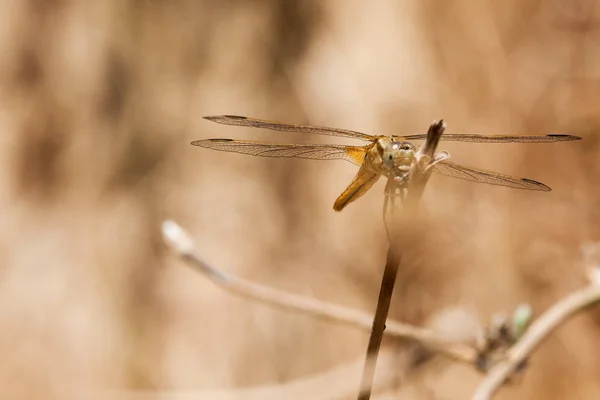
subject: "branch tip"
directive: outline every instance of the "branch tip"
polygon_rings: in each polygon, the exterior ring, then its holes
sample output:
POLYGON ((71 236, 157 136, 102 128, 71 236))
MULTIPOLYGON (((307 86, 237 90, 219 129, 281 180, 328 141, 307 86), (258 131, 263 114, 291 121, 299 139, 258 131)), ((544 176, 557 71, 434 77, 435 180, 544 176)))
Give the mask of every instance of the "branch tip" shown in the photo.
POLYGON ((174 251, 182 255, 189 254, 193 252, 195 246, 188 232, 181 227, 181 226, 172 220, 165 220, 162 224, 162 232, 165 243, 174 251))

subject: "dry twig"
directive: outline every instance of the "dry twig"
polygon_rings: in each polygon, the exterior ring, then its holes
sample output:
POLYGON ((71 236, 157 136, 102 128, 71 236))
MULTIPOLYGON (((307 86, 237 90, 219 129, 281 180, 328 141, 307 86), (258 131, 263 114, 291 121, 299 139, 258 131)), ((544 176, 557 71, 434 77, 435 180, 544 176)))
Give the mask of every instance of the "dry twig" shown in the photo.
MULTIPOLYGON (((371 329, 372 315, 358 310, 289 293, 243 279, 214 267, 204 262, 197 254, 194 243, 188 233, 173 221, 164 221, 162 228, 164 237, 167 244, 189 265, 206 276, 214 283, 233 293, 278 307, 308 314, 315 317, 347 324, 365 329, 371 329)), ((392 336, 415 341, 430 349, 457 361, 473 364, 477 356, 476 350, 472 347, 465 344, 451 342, 441 335, 431 330, 395 321, 387 321, 386 334, 392 336)))
MULTIPOLYGON (((417 160, 412 166, 407 188, 399 190, 406 190, 404 204, 398 219, 394 219, 391 225, 385 221, 386 227, 390 225, 392 229, 388 231, 390 243, 388 251, 377 305, 368 346, 358 400, 368 400, 371 396, 373 380, 375 373, 378 354, 383 336, 397 274, 400 265, 402 244, 398 233, 409 229, 407 216, 416 212, 425 187, 429 179, 432 170, 430 167, 434 159, 434 154, 440 139, 445 129, 445 123, 441 120, 433 122, 429 128, 425 142, 417 154, 417 160)), ((397 192, 392 178, 388 178, 388 187, 392 188, 393 196, 397 192)), ((384 217, 386 216, 387 198, 384 204, 384 217)))
MULTIPOLYGON (((234 293, 275 306, 305 313, 316 317, 335 321, 366 329, 371 328, 371 315, 357 310, 288 293, 266 286, 242 279, 206 264, 196 253, 195 246, 189 235, 174 221, 164 221, 163 226, 163 235, 168 245, 189 265, 206 276, 214 283, 234 293)), ((507 350, 504 357, 492 367, 475 392, 473 400, 490 400, 494 394, 551 332, 575 314, 590 306, 600 302, 600 286, 593 279, 590 285, 564 298, 550 308, 536 320, 514 345, 507 350)), ((425 347, 454 360, 477 366, 478 353, 475 348, 464 344, 451 342, 443 336, 431 330, 395 321, 387 321, 385 334, 395 337, 416 341, 425 347)))

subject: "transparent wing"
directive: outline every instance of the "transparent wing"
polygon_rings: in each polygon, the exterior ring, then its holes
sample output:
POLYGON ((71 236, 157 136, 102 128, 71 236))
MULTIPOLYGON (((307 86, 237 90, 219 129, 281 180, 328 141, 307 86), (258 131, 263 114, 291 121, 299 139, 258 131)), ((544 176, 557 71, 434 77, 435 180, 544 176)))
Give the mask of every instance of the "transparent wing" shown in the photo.
MULTIPOLYGON (((441 136, 441 141, 479 142, 477 143, 546 143, 581 140, 581 137, 563 134, 531 135, 490 135, 468 134, 445 134, 441 136)), ((419 135, 401 136, 400 139, 408 141, 413 140, 424 140, 426 136, 425 134, 417 134, 419 135)))
POLYGON ((433 171, 441 175, 481 183, 503 186, 520 189, 544 191, 550 191, 551 188, 539 182, 530 179, 513 177, 492 172, 477 169, 469 168, 445 161, 437 163, 433 168, 433 171))
POLYGON ((306 133, 353 138, 368 141, 375 141, 377 137, 359 132, 349 130, 334 128, 303 125, 287 124, 239 116, 225 115, 219 116, 207 116, 203 118, 220 124, 238 126, 261 128, 280 131, 306 133))
POLYGON ((208 139, 195 141, 190 144, 197 146, 211 149, 219 151, 232 152, 257 156, 270 157, 298 158, 322 160, 334 160, 339 159, 349 161, 358 165, 362 165, 369 146, 350 146, 326 144, 287 144, 246 141, 227 139, 208 139))

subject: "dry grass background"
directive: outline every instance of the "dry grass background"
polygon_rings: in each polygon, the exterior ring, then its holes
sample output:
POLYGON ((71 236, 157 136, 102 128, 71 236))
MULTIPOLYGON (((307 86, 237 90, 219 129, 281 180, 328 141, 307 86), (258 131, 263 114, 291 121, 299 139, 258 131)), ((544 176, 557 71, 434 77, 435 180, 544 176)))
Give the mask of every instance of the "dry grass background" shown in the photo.
MULTIPOLYGON (((218 126, 200 118, 205 115, 237 114, 290 122, 318 124, 375 133, 415 133, 424 131, 433 119, 445 118, 450 132, 515 133, 565 132, 584 136, 583 142, 549 145, 443 145, 459 163, 535 178, 554 187, 551 193, 529 193, 441 178, 432 179, 425 196, 430 221, 413 233, 405 267, 401 269, 391 317, 421 325, 442 308, 456 305, 475 309, 482 320, 527 300, 537 312, 584 283, 579 248, 583 242, 600 239, 599 191, 600 9, 593 1, 410 1, 282 0, 78 1, 6 0, 0 7, 0 152, 0 256, 2 261, 0 279, 0 398, 64 398, 100 390, 169 391, 225 390, 258 385, 278 385, 362 359, 369 333, 284 312, 228 295, 172 258, 160 241, 159 222, 172 217, 191 230, 205 259, 229 271, 297 293, 372 311, 375 305, 386 245, 381 216, 382 184, 340 214, 332 210, 333 201, 352 179, 356 167, 346 163, 254 158, 208 151, 188 145, 192 139, 222 137, 321 142, 323 138, 218 126)), ((501 398, 598 398, 600 363, 596 350, 600 339, 599 314, 587 314, 562 327, 535 356, 522 382, 505 391, 501 398)), ((465 398, 479 378, 465 366, 437 366, 422 371, 408 383, 388 388, 388 398, 465 398)), ((346 381, 351 399, 359 379, 346 381)))

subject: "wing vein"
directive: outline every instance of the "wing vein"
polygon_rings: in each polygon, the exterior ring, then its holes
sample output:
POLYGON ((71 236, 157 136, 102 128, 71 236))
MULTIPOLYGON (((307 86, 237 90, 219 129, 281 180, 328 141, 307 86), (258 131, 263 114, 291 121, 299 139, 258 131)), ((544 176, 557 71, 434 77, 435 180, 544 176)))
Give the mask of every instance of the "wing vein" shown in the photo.
POLYGON ((230 115, 221 115, 217 116, 205 116, 204 118, 213 122, 226 125, 259 128, 280 131, 305 133, 352 138, 367 141, 373 141, 377 138, 374 136, 359 132, 343 129, 327 127, 304 125, 288 124, 240 116, 230 115))
MULTIPOLYGON (((580 140, 581 138, 577 136, 562 134, 532 135, 493 135, 471 134, 443 134, 440 140, 445 141, 474 142, 472 143, 548 143, 570 141, 580 140)), ((425 134, 416 134, 418 135, 400 136, 399 138, 409 141, 412 140, 424 140, 426 136, 425 134)))
POLYGON ((528 190, 547 191, 551 190, 549 187, 539 182, 525 178, 514 177, 493 172, 470 168, 444 161, 434 165, 434 172, 449 177, 487 184, 528 190))
POLYGON ((257 156, 270 157, 299 158, 322 160, 342 159, 358 165, 362 164, 368 146, 350 146, 327 144, 284 144, 248 141, 242 141, 227 139, 206 139, 192 142, 192 145, 207 148, 218 151, 231 152, 257 156))

